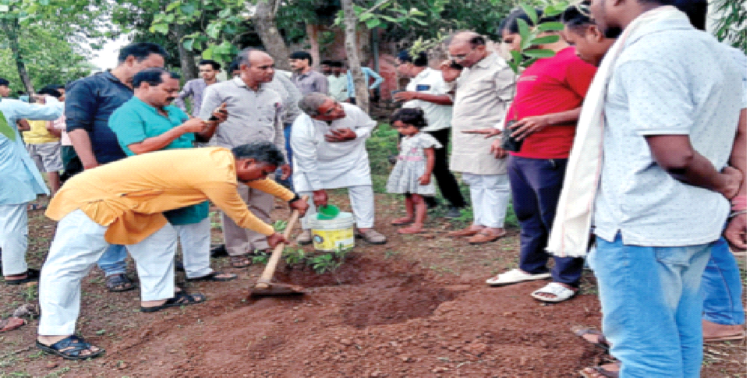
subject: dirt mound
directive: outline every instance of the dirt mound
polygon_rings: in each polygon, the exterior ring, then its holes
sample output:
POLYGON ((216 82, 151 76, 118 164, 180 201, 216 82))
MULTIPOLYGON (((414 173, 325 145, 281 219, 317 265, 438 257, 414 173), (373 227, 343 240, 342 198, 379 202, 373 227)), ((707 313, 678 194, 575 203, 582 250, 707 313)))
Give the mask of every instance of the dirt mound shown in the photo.
POLYGON ((309 294, 298 297, 269 297, 247 302, 242 292, 211 299, 207 304, 163 313, 142 329, 133 331, 123 337, 125 341, 108 352, 109 361, 127 360, 140 362, 128 367, 129 376, 210 377, 411 377, 434 376, 561 377, 572 376, 600 352, 569 335, 569 325, 598 323, 598 304, 593 296, 584 296, 569 304, 543 306, 526 295, 539 283, 496 289, 437 278, 412 264, 377 261, 362 257, 355 257, 334 274, 316 275, 308 270, 286 269, 276 276, 279 281, 309 287, 309 294))
POLYGON ((288 268, 274 276, 276 281, 298 285, 308 288, 349 285, 358 286, 356 293, 348 294, 346 300, 340 304, 340 313, 344 324, 360 328, 375 325, 400 323, 410 319, 429 316, 441 303, 452 300, 456 297, 455 293, 442 287, 436 287, 425 283, 425 273, 419 271, 415 264, 404 264, 386 263, 355 255, 333 273, 318 275, 312 273, 309 269, 288 268))

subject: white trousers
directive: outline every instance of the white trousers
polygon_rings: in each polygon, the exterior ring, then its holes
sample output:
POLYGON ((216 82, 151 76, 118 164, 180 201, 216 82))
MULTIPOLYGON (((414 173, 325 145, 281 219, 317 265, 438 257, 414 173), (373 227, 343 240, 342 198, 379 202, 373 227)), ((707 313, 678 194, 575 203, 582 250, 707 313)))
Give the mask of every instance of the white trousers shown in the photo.
POLYGON ((183 258, 183 262, 187 278, 195 278, 205 276, 213 272, 210 266, 210 259, 211 225, 209 217, 198 223, 173 226, 179 237, 183 258))
POLYGON ((468 173, 462 173, 462 179, 470 188, 472 207, 474 218, 474 225, 484 226, 491 228, 503 228, 509 201, 511 196, 509 176, 507 174, 495 175, 480 175, 468 173))
POLYGON ((2 249, 2 259, 3 275, 8 276, 24 274, 28 268, 25 258, 28 245, 28 224, 27 203, 22 204, 6 205, 0 205, 0 249, 2 249))
MULTIPOLYGON (((354 218, 356 223, 356 228, 368 229, 374 226, 375 213, 374 200, 374 193, 371 185, 357 186, 347 187, 354 218)), ((299 196, 308 195, 310 207, 301 222, 303 229, 311 229, 308 225, 308 221, 317 218, 317 209, 313 201, 313 192, 300 192, 299 196)))
MULTIPOLYGON (((49 336, 71 335, 75 333, 75 326, 80 310, 81 282, 109 245, 103 238, 107 228, 96 223, 80 210, 75 210, 60 220, 46 261, 42 269, 39 290, 39 298, 41 313, 38 335, 49 336)), ((172 226, 168 224, 139 243, 127 247, 134 260, 140 281, 142 301, 161 300, 174 297, 174 258, 176 242, 176 234, 172 226)))

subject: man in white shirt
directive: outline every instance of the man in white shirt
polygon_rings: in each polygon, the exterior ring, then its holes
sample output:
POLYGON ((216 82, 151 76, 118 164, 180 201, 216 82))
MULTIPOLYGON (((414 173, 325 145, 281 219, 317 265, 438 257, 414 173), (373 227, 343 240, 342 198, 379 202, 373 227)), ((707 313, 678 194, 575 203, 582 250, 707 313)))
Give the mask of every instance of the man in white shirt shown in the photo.
POLYGON ((400 101, 406 101, 403 107, 421 108, 424 112, 428 126, 421 130, 436 138, 445 148, 435 149, 435 164, 433 172, 441 193, 450 203, 450 208, 445 217, 450 218, 457 218, 461 216, 460 209, 466 205, 454 176, 448 168, 447 159, 447 147, 449 142, 453 100, 448 94, 449 88, 443 79, 442 72, 429 67, 426 53, 422 52, 413 57, 405 50, 398 54, 396 69, 399 75, 411 78, 406 90, 395 94, 395 100, 400 101))
MULTIPOLYGON (((451 152, 450 169, 456 172, 461 172, 463 180, 470 188, 474 222, 467 228, 449 233, 449 237, 468 237, 469 244, 481 244, 494 241, 506 235, 504 224, 507 208, 510 198, 510 186, 504 153, 489 154, 492 140, 482 135, 469 134, 465 132, 478 128, 489 128, 501 123, 512 100, 515 83, 514 73, 504 59, 487 49, 485 38, 475 32, 460 32, 451 38, 448 48, 452 61, 465 68, 457 79, 446 79, 447 83, 455 82, 456 93, 454 99, 452 126, 453 147, 451 152)), ((444 68, 449 69, 448 61, 444 68)))
POLYGON ((348 81, 344 67, 342 62, 338 61, 332 61, 328 63, 331 68, 331 75, 328 76, 329 87, 329 95, 335 100, 342 103, 348 99, 348 81))
MULTIPOLYGON (((603 316, 603 330, 612 345, 611 354, 622 362, 619 377, 699 377, 703 358, 701 317, 703 310, 701 275, 730 213, 730 202, 738 193, 742 181, 742 173, 730 167, 721 170, 730 158, 740 110, 746 107, 743 100, 744 73, 735 62, 731 52, 707 33, 694 29, 685 15, 671 6, 669 0, 626 0, 618 3, 596 1, 591 4, 591 13, 599 29, 609 38, 618 38, 600 67, 599 72, 611 73, 597 90, 588 92, 586 101, 601 101, 602 111, 592 117, 595 121, 588 129, 603 131, 601 151, 587 149, 594 156, 601 153, 601 166, 593 212, 597 248, 588 255, 588 261, 597 276, 603 316)), ((600 136, 589 132, 592 140, 600 136)), ((582 153, 581 160, 589 157, 582 153)))
MULTIPOLYGON (((350 104, 340 103, 325 95, 318 93, 310 93, 300 101, 299 106, 304 113, 298 117, 293 124, 291 142, 294 157, 293 184, 300 196, 308 195, 316 206, 323 206, 328 204, 327 189, 347 188, 349 194, 357 229, 357 236, 372 244, 383 244, 387 241, 385 236, 374 230, 374 197, 371 180, 369 159, 365 143, 377 123, 358 107, 350 104)), ((298 244, 310 244, 312 239, 308 221, 318 214, 312 210, 302 221, 303 232, 297 239, 298 244)))

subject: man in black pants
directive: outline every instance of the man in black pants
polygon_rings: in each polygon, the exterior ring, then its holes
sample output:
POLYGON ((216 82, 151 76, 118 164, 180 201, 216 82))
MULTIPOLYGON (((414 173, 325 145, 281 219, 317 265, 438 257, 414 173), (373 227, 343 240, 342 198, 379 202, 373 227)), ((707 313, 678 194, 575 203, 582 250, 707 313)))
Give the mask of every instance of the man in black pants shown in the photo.
MULTIPOLYGON (((405 90, 395 94, 395 101, 405 101, 404 107, 418 107, 423 108, 428 124, 422 131, 427 132, 438 140, 445 148, 435 150, 435 166, 433 172, 441 193, 451 204, 446 218, 457 218, 461 216, 459 209, 465 206, 465 202, 460 192, 458 184, 455 178, 448 168, 447 161, 447 147, 449 142, 453 100, 448 94, 449 88, 443 79, 441 71, 428 67, 428 61, 426 53, 422 52, 413 57, 408 51, 402 51, 397 57, 397 72, 402 76, 412 78, 405 90)), ((435 203, 433 198, 431 203, 427 200, 428 206, 434 207, 435 203)))

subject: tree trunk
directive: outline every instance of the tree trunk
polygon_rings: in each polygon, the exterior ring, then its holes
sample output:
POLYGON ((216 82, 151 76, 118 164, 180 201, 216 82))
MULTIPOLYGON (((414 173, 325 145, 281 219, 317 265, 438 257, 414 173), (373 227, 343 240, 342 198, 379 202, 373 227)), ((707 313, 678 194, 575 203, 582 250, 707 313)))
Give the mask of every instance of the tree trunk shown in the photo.
POLYGON ((355 88, 355 93, 357 105, 366 112, 369 113, 369 94, 368 87, 361 69, 361 61, 358 53, 357 38, 357 28, 358 20, 354 12, 352 0, 341 0, 341 5, 344 12, 345 36, 345 44, 348 63, 352 75, 355 88))
POLYGON ((177 45, 182 74, 186 83, 190 80, 198 78, 198 71, 196 66, 194 53, 184 48, 182 41, 185 34, 185 27, 182 25, 174 25, 173 30, 175 31, 171 35, 173 36, 177 45))
POLYGON ((319 70, 320 64, 320 50, 318 40, 318 25, 308 24, 306 26, 306 30, 309 37, 310 45, 310 53, 313 59, 313 69, 319 70))
POLYGON ((10 20, 4 20, 1 25, 8 38, 10 48, 12 52, 16 65, 19 76, 29 96, 29 102, 34 102, 34 97, 35 92, 21 55, 18 39, 18 30, 19 26, 17 18, 10 20))
POLYGON ((268 54, 274 59, 276 67, 286 70, 291 70, 288 60, 289 58, 289 51, 278 29, 275 24, 275 4, 277 0, 260 0, 256 7, 256 12, 253 18, 256 31, 259 35, 268 54))

